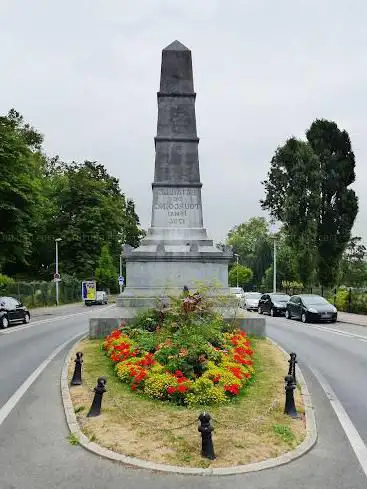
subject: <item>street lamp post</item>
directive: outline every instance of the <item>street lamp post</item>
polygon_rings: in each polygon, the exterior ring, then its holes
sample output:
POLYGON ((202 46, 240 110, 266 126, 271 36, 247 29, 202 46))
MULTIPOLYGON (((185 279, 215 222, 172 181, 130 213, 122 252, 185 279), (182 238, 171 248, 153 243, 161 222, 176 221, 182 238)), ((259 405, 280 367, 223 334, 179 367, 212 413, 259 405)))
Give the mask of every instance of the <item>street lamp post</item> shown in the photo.
POLYGON ((234 254, 234 255, 236 258, 236 263, 237 285, 237 289, 239 286, 239 256, 238 254, 234 254))
POLYGON ((58 243, 63 239, 61 238, 56 238, 55 241, 55 276, 56 296, 56 304, 58 307, 59 303, 59 281, 58 276, 59 272, 58 265, 59 265, 58 260, 58 243))
MULTIPOLYGON (((122 275, 122 253, 120 253, 120 265, 119 274, 121 278, 122 275)), ((122 286, 123 288, 121 281, 119 285, 120 291, 120 296, 122 293, 122 286)))
POLYGON ((277 258, 276 254, 277 252, 276 239, 274 235, 274 240, 273 259, 273 293, 276 293, 277 285, 277 272, 276 268, 277 262, 277 258))
POLYGON ((273 240, 273 293, 276 293, 277 289, 277 233, 279 229, 278 225, 273 221, 271 223, 271 227, 270 231, 272 235, 273 240))

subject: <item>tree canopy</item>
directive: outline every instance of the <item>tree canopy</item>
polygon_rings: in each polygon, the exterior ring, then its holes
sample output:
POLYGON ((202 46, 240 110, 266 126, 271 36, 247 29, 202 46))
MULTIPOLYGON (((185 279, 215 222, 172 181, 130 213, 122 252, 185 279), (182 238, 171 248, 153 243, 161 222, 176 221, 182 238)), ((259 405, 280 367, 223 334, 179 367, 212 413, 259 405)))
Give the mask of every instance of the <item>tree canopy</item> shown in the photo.
POLYGON ((229 231, 226 241, 228 245, 232 246, 234 253, 239 255, 239 263, 251 269, 254 274, 251 281, 253 285, 260 284, 265 271, 272 261, 272 244, 268 229, 268 224, 265 218, 261 217, 254 217, 236 226, 229 231))
POLYGON ((238 286, 244 288, 245 288, 247 284, 251 281, 253 274, 251 269, 245 266, 238 264, 239 265, 235 264, 231 269, 229 273, 229 284, 232 288, 237 286, 237 278, 238 280, 238 286))
POLYGON ((95 272, 95 276, 97 283, 97 287, 101 289, 108 289, 111 291, 116 291, 118 282, 118 277, 117 270, 113 262, 112 256, 109 251, 108 245, 103 245, 101 250, 101 254, 98 262, 98 266, 95 272))
POLYGON ((306 133, 307 141, 302 141, 292 137, 283 146, 278 148, 272 160, 267 180, 263 182, 265 190, 265 198, 261 202, 262 209, 269 211, 271 216, 283 223, 288 243, 296 258, 296 267, 300 280, 305 284, 316 282, 328 286, 336 284, 341 259, 351 237, 351 232, 358 210, 358 200, 354 191, 348 187, 355 181, 355 160, 348 134, 338 128, 335 122, 324 120, 315 120, 306 133))
POLYGON ((58 157, 49 157, 42 148, 43 138, 38 132, 25 122, 20 114, 13 110, 8 115, 0 118, 0 169, 2 177, 2 190, 0 194, 0 272, 13 276, 20 276, 33 279, 51 279, 55 269, 55 239, 60 237, 59 248, 59 263, 60 273, 66 273, 81 279, 94 278, 102 247, 106 244, 114 264, 118 265, 121 245, 125 243, 137 247, 143 235, 133 201, 125 196, 120 187, 118 179, 110 175, 102 164, 95 161, 73 162, 69 163, 61 161, 58 157))

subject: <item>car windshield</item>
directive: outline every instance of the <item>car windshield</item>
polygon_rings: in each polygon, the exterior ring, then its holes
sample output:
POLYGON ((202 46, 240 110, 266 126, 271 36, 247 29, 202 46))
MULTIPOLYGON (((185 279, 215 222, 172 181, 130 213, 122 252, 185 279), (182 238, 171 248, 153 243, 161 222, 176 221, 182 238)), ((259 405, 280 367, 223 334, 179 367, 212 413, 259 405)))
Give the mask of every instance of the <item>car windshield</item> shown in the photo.
POLYGON ((255 293, 246 293, 245 295, 246 299, 259 299, 261 298, 261 294, 259 293, 253 292, 255 293))
POLYGON ((271 297, 273 301, 280 302, 288 302, 290 298, 290 296, 286 295, 272 295, 271 297))
POLYGON ((302 297, 303 302, 307 305, 325 305, 330 303, 327 300, 320 296, 305 296, 307 297, 302 297))

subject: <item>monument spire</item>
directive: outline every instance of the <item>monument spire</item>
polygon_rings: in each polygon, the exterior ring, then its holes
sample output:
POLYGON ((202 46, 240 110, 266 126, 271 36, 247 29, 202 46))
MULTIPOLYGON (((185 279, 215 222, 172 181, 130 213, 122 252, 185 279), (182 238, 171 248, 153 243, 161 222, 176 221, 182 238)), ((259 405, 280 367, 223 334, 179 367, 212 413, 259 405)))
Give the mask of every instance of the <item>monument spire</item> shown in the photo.
POLYGON ((191 51, 177 40, 162 50, 160 89, 158 93, 158 111, 157 134, 155 141, 156 156, 155 161, 155 170, 153 187, 163 185, 178 184, 184 186, 201 186, 200 179, 198 153, 198 146, 199 140, 197 136, 195 108, 195 99, 196 95, 194 91, 192 63, 191 51))

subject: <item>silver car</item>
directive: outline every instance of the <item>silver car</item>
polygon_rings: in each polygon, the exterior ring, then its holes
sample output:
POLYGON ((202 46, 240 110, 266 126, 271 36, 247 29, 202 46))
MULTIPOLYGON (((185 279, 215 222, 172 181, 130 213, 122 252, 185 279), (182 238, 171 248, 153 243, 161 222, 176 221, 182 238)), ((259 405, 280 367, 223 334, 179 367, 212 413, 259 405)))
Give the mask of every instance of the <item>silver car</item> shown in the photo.
POLYGON ((238 303, 239 307, 244 308, 245 300, 245 294, 242 288, 240 287, 231 287, 230 290, 230 292, 236 296, 238 300, 238 303))
POLYGON ((249 311, 254 310, 252 311, 257 311, 258 309, 258 305, 260 297, 261 299, 262 294, 257 292, 246 292, 244 296, 244 307, 249 311))

